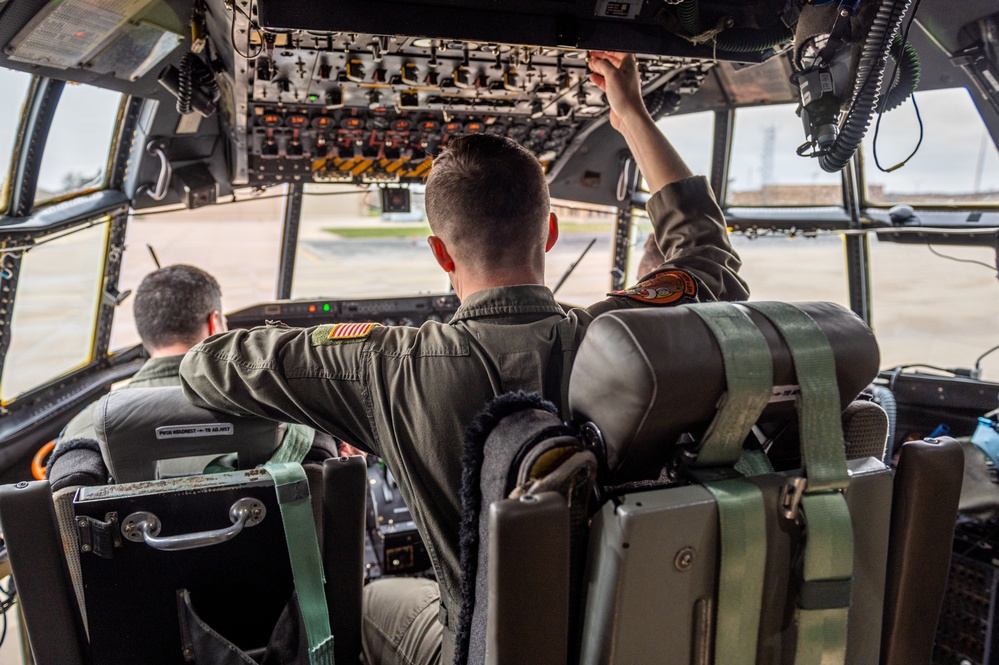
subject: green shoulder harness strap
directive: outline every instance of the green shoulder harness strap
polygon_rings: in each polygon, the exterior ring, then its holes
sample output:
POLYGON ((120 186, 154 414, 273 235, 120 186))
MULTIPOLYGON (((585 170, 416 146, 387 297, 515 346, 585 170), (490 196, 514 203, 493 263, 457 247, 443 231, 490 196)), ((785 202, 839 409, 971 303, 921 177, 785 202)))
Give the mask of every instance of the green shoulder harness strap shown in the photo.
POLYGON ((307 426, 293 423, 285 424, 284 433, 280 444, 268 461, 269 463, 302 462, 312 446, 316 431, 307 426))
MULTIPOLYGON (((853 570, 853 536, 851 520, 843 492, 849 481, 844 448, 835 362, 830 343, 812 318, 794 306, 783 303, 746 303, 750 307, 766 317, 780 333, 790 350, 801 392, 798 403, 802 461, 807 480, 799 502, 806 529, 802 583, 797 612, 798 636, 795 665, 837 665, 845 662, 848 614, 850 602, 853 570)), ((791 494, 790 504, 783 507, 792 519, 799 508, 791 494)))
POLYGON ((310 665, 334 665, 333 643, 324 589, 324 576, 313 515, 308 484, 304 470, 299 463, 269 463, 263 467, 273 479, 281 513, 297 597, 307 636, 310 665))
MULTIPOLYGON (((715 665, 754 665, 756 657, 767 548, 765 508, 761 490, 746 479, 737 477, 703 484, 714 497, 718 508, 721 552, 719 570, 717 619, 715 625, 715 665)), ((721 350, 726 377, 726 392, 719 405, 719 410, 706 433, 695 464, 700 467, 731 467, 740 459, 743 443, 768 402, 772 391, 773 375, 770 350, 761 332, 745 313, 731 303, 706 303, 688 306, 702 319, 714 336, 721 350)))

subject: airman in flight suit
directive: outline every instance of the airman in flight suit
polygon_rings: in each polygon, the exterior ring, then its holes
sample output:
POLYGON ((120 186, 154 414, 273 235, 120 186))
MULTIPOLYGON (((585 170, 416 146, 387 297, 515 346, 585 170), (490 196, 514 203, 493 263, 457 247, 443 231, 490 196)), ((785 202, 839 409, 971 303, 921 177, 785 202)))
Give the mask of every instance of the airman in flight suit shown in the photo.
POLYGON ((431 251, 448 276, 462 304, 450 322, 428 322, 419 328, 349 323, 298 329, 276 326, 236 331, 208 339, 190 350, 181 365, 181 375, 188 399, 201 406, 231 413, 301 423, 342 438, 383 458, 397 479, 430 553, 440 587, 426 580, 394 579, 376 581, 365 588, 364 647, 368 663, 450 663, 460 604, 459 541, 462 438, 465 428, 491 397, 512 390, 536 391, 563 406, 568 368, 587 326, 598 313, 622 307, 668 306, 706 300, 738 300, 748 298, 747 286, 737 273, 741 263, 729 242, 723 217, 704 178, 693 176, 645 111, 634 57, 603 52, 590 54, 591 80, 608 94, 611 123, 625 138, 653 194, 647 206, 665 262, 633 289, 617 293, 585 309, 563 310, 544 283, 544 256, 559 236, 542 168, 529 152, 502 136, 474 135, 457 139, 433 164, 426 191, 431 251))

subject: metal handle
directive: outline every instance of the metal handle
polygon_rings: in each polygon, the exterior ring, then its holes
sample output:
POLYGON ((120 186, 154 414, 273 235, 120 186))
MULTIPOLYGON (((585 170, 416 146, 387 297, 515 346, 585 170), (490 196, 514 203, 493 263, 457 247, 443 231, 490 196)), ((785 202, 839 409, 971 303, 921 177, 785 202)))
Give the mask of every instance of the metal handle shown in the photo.
POLYGON ((130 514, 122 524, 121 530, 126 539, 135 542, 144 542, 151 547, 164 551, 178 551, 216 545, 230 540, 240 533, 244 527, 251 527, 260 523, 266 515, 266 508, 260 501, 249 498, 243 498, 236 501, 229 510, 229 517, 233 524, 222 529, 163 537, 158 537, 162 524, 158 517, 152 513, 141 511, 130 514))
POLYGON ((162 141, 150 141, 146 147, 146 151, 151 155, 160 157, 160 171, 155 188, 151 190, 146 187, 146 191, 151 198, 157 201, 163 200, 167 193, 172 176, 172 168, 165 150, 165 143, 162 141))

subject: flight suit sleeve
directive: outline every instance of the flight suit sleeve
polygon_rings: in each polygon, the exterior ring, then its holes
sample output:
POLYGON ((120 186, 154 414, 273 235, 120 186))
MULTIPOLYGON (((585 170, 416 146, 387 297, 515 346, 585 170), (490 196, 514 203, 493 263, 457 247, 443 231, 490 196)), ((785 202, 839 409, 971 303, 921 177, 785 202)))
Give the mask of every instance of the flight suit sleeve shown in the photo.
POLYGON ((704 176, 694 176, 666 185, 648 200, 647 210, 653 225, 657 245, 663 256, 663 262, 635 287, 615 294, 587 308, 588 312, 594 316, 612 309, 649 305, 667 305, 722 300, 738 301, 749 299, 748 284, 737 274, 742 262, 730 242, 724 217, 704 176))
POLYGON ((305 329, 270 326, 249 330, 239 330, 208 338, 191 349, 181 363, 180 376, 185 395, 195 405, 236 415, 261 417, 282 422, 302 424, 377 451, 367 405, 370 401, 366 386, 367 363, 366 338, 341 340, 329 339, 327 326, 305 329))
POLYGON ((665 268, 678 268, 693 273, 707 293, 698 293, 699 300, 746 300, 749 296, 748 285, 738 274, 742 262, 730 243, 724 217, 704 176, 693 176, 668 185, 652 196, 646 207, 654 228, 657 244, 664 257, 664 261, 657 270, 665 268))

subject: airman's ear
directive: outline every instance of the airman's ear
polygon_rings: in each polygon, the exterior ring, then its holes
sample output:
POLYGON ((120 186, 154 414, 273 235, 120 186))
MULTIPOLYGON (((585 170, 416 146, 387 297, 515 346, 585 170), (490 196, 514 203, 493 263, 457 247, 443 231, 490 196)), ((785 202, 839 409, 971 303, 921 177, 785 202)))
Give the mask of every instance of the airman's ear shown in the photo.
POLYGON ((549 226, 548 237, 546 241, 545 250, 548 253, 556 243, 559 236, 558 220, 554 212, 551 212, 549 218, 549 226))
POLYGON ((208 332, 208 336, 222 333, 227 331, 227 322, 225 316, 216 310, 209 315, 207 324, 208 332))
POLYGON ((444 243, 439 237, 432 235, 428 237, 428 243, 435 259, 439 265, 445 272, 450 273, 454 271, 454 261, 444 243))

